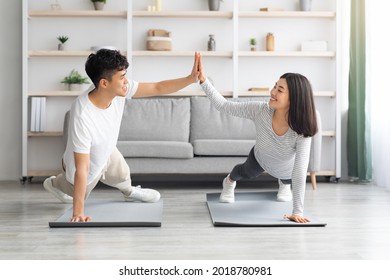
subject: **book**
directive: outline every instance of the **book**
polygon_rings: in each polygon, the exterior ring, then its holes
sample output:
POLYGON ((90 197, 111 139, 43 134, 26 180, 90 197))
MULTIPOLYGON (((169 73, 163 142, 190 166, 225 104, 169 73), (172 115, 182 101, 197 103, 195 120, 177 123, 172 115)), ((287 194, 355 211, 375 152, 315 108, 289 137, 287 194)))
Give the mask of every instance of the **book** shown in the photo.
POLYGON ((39 120, 40 118, 39 126, 39 130, 40 132, 44 132, 46 129, 46 97, 40 97, 40 103, 39 120))
POLYGON ((40 97, 35 97, 36 101, 35 100, 36 105, 34 106, 36 106, 35 115, 35 126, 34 130, 35 132, 39 132, 40 130, 40 108, 41 106, 40 101, 40 97))
POLYGON ((30 120, 30 131, 35 132, 36 130, 36 114, 37 104, 36 106, 37 101, 37 97, 32 97, 31 100, 30 120))

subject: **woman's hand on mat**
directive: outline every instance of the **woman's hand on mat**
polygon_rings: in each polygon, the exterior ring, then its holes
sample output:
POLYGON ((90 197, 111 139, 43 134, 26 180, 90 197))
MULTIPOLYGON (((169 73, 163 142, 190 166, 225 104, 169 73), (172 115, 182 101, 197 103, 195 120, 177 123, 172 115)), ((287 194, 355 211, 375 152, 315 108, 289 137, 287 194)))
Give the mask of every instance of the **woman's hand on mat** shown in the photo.
POLYGON ((91 221, 92 218, 89 216, 85 216, 75 215, 71 218, 71 222, 87 222, 91 221))
POLYGON ((290 219, 288 220, 293 221, 299 223, 305 223, 310 222, 310 220, 301 216, 297 215, 289 215, 285 214, 284 217, 286 219, 290 219))

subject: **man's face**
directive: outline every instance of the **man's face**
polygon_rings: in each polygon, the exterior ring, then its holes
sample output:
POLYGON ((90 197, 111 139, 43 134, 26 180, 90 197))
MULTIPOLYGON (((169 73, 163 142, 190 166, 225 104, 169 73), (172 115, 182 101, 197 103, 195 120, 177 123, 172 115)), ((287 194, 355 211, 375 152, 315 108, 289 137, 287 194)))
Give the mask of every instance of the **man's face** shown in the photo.
POLYGON ((115 94, 117 96, 121 96, 123 97, 127 95, 128 89, 128 80, 126 76, 127 70, 125 69, 126 70, 121 70, 116 72, 112 77, 111 81, 109 81, 109 90, 115 94))

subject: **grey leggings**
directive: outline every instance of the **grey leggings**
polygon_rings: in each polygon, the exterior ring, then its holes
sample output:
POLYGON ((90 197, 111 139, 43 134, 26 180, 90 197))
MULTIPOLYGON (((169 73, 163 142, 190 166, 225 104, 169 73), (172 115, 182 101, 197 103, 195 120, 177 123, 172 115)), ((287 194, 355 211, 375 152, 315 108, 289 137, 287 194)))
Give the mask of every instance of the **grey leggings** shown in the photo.
MULTIPOLYGON (((235 181, 237 181, 243 179, 250 179, 258 177, 260 174, 264 172, 264 170, 259 164, 256 159, 254 155, 254 147, 253 147, 250 152, 247 159, 243 164, 239 164, 234 167, 230 174, 230 178, 235 181)), ((281 181, 285 184, 291 184, 291 179, 282 179, 281 181)))

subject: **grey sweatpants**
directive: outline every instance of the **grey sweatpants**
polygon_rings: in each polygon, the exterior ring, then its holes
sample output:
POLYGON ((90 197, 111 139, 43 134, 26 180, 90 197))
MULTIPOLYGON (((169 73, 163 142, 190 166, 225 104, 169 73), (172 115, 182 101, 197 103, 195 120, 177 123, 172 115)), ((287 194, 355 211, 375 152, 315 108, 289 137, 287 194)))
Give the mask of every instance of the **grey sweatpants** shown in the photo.
MULTIPOLYGON (((92 191, 95 187, 99 181, 109 186, 119 189, 123 194, 127 196, 131 193, 132 189, 130 174, 130 169, 123 156, 116 147, 108 160, 106 165, 101 174, 94 179, 91 183, 87 185, 85 199, 87 199, 92 191)), ((71 183, 66 180, 65 170, 66 166, 62 166, 62 171, 53 181, 53 186, 61 191, 66 194, 73 197, 74 187, 71 183)))
MULTIPOLYGON (((256 159, 254 155, 254 147, 253 147, 250 152, 247 159, 243 164, 239 164, 234 167, 230 174, 230 178, 235 181, 237 181, 241 179, 250 179, 258 177, 260 174, 264 172, 264 170, 260 165, 256 159)), ((280 180, 285 184, 291 184, 291 179, 284 179, 280 180)))

